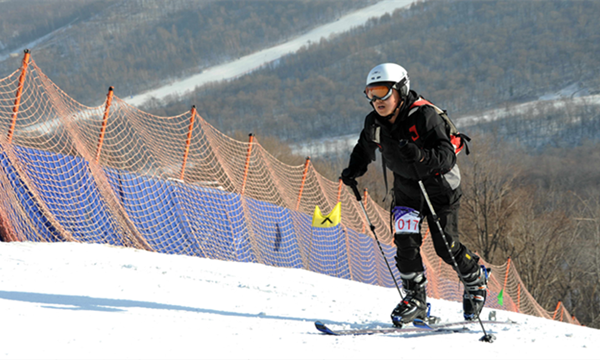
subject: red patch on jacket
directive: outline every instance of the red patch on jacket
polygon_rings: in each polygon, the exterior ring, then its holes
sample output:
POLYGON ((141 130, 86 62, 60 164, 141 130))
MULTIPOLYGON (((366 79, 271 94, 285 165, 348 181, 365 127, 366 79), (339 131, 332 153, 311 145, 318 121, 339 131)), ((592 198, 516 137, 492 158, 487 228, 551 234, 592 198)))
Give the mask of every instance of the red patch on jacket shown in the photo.
POLYGON ((413 125, 413 126, 409 128, 409 132, 414 135, 411 136, 411 138, 414 142, 415 141, 418 139, 419 139, 419 134, 418 134, 416 129, 416 125, 413 125))

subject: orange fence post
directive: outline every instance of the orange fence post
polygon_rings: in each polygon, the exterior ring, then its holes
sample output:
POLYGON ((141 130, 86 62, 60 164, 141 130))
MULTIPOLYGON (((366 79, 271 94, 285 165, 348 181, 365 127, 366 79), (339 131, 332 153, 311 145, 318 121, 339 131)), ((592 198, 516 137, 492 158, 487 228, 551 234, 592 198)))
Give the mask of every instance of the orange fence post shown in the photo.
POLYGON ((504 282, 503 289, 506 289, 508 275, 510 267, 511 262, 511 258, 509 257, 507 261, 507 266, 505 276, 504 282))
POLYGON ((180 180, 184 181, 184 174, 185 168, 187 161, 191 139, 193 128, 195 118, 196 114, 196 109, 195 105, 192 105, 191 110, 191 114, 189 127, 188 132, 184 154, 181 172, 180 176, 180 180))
MULTIPOLYGON (((365 211, 366 213, 367 205, 368 202, 367 199, 368 192, 366 187, 364 190, 363 196, 363 200, 365 211)), ((364 233, 366 233, 366 224, 367 223, 363 222, 363 226, 362 231, 364 233)))
POLYGON ((561 311, 560 320, 562 323, 563 319, 564 311, 565 310, 564 306, 561 306, 561 311))
POLYGON ((2 241, 8 242, 19 241, 19 240, 14 232, 10 223, 4 211, 0 210, 0 238, 4 240, 2 241))
POLYGON ((109 117, 109 111, 112 101, 114 88, 109 86, 106 102, 101 129, 98 142, 97 150, 95 158, 96 163, 98 163, 100 156, 106 129, 107 125, 108 115, 109 117))
POLYGON ((511 259, 509 256, 507 263, 507 267, 506 269, 504 282, 502 290, 506 290, 508 276, 510 268, 511 260, 511 259))
POLYGON ((553 315, 553 318, 551 319, 555 320, 556 316, 561 305, 561 301, 558 301, 558 303, 553 315))
POLYGON ((310 157, 307 157, 306 160, 301 184, 299 193, 296 207, 296 211, 300 210, 299 209, 300 204, 304 186, 307 174, 310 161, 310 157))
POLYGON ((519 283, 518 286, 517 303, 517 312, 520 312, 520 305, 521 289, 521 283, 519 283))
POLYGON ((249 167, 252 148, 254 135, 251 132, 249 135, 249 143, 247 151, 247 155, 244 170, 243 180, 240 195, 244 195, 249 167))
POLYGON ((30 56, 30 52, 29 49, 25 49, 24 54, 21 71, 17 91, 15 98, 12 117, 11 125, 8 132, 7 137, 7 142, 10 143, 15 129, 17 116, 19 110, 21 97, 25 79, 28 65, 30 56))

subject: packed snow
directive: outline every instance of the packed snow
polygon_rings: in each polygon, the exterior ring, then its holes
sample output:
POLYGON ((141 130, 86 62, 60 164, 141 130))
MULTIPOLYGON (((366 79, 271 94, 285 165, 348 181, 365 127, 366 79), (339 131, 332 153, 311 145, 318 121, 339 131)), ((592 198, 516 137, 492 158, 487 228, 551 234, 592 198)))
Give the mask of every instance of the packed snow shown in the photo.
MULTIPOLYGON (((398 290, 331 277, 301 269, 277 268, 259 264, 230 262, 178 255, 170 255, 97 244, 24 242, 20 243, 0 243, 0 312, 3 325, 0 330, 0 359, 185 359, 194 358, 217 359, 393 359, 397 358, 492 359, 597 359, 600 352, 600 330, 497 310, 497 320, 517 322, 513 324, 486 325, 486 330, 498 338, 492 343, 479 342, 483 332, 477 323, 468 326, 472 332, 434 335, 404 334, 349 336, 334 336, 322 334, 315 329, 314 322, 320 320, 336 328, 389 327, 389 313, 399 300, 398 290)), ((446 321, 461 320, 461 303, 430 299, 434 313, 446 321)), ((485 308, 481 318, 487 318, 490 310, 485 308)))

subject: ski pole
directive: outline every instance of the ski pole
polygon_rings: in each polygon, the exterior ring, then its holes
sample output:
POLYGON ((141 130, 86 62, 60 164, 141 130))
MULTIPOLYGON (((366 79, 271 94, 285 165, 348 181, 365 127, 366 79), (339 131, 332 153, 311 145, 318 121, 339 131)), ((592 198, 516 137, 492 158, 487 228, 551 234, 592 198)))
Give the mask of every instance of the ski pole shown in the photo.
MULTIPOLYGON (((452 260, 455 270, 463 284, 466 288, 466 281, 463 276, 460 272, 455 258, 448 243, 442 228, 438 217, 429 198, 428 194, 422 180, 420 179, 416 165, 413 162, 415 173, 418 179, 418 183, 424 198, 429 208, 432 217, 437 226, 438 231, 441 235, 450 256, 452 260)), ((480 341, 492 343, 496 336, 487 333, 478 313, 476 316, 483 331, 484 335, 480 340, 480 341)), ((474 310, 476 308, 472 297, 468 297, 474 310)))
POLYGON ((403 296, 397 281, 394 275, 380 243, 377 237, 374 226, 371 222, 368 216, 365 208, 359 191, 356 184, 351 186, 357 200, 360 204, 365 217, 370 228, 372 232, 384 259, 390 274, 399 293, 401 298, 403 298, 403 296))

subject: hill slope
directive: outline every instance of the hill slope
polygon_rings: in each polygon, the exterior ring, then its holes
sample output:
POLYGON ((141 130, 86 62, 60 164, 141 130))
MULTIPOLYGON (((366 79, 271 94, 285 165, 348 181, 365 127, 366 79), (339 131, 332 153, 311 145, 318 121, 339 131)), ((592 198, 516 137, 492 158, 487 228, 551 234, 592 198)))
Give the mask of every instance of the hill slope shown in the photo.
POLYGON ((234 79, 278 60, 283 56, 297 51, 308 46, 312 43, 318 43, 322 38, 329 39, 334 36, 339 35, 361 25, 371 18, 379 17, 391 13, 395 10, 409 5, 414 0, 384 0, 370 6, 356 10, 338 18, 332 22, 312 29, 308 32, 283 43, 242 57, 235 60, 223 63, 203 70, 199 73, 184 79, 177 80, 167 85, 131 97, 126 101, 134 106, 138 106, 154 97, 161 100, 167 97, 181 96, 192 91, 196 88, 214 82, 234 79))
POLYGON ((20 65, 19 59, 24 47, 30 47, 37 62, 60 87, 80 102, 90 105, 101 104, 108 86, 114 86, 117 96, 125 97, 222 62, 231 60, 284 41, 321 24, 332 22, 345 13, 371 4, 373 0, 283 1, 262 1, 208 0, 197 1, 177 0, 164 1, 154 0, 60 0, 51 2, 40 0, 24 2, 12 0, 0 3, 0 77, 9 74, 20 65))
POLYGON ((592 15, 600 11, 600 4, 592 1, 505 2, 501 1, 432 1, 421 2, 374 20, 341 36, 315 43, 260 70, 232 81, 199 88, 190 95, 154 103, 147 107, 151 112, 163 115, 181 114, 195 104, 200 114, 229 135, 235 130, 273 136, 297 142, 328 136, 337 136, 358 132, 370 108, 362 93, 366 72, 380 62, 398 62, 408 69, 411 79, 411 87, 438 105, 449 110, 453 117, 534 100, 561 89, 576 88, 579 96, 600 92, 600 80, 595 70, 599 65, 597 56, 600 30, 592 15), (243 117, 243 130, 239 123, 243 117))
MULTIPOLYGON (((493 344, 480 343, 481 331, 475 324, 471 326, 473 333, 429 336, 400 335, 348 337, 335 337, 318 334, 313 325, 314 320, 322 320, 339 327, 387 326, 390 311, 398 300, 398 291, 329 277, 298 269, 274 268, 257 264, 239 263, 161 254, 99 245, 70 243, 0 243, 0 305, 4 325, 0 331, 0 358, 126 359, 133 358, 228 358, 269 359, 314 358, 342 359, 429 358, 462 359, 475 353, 486 359, 524 358, 531 359, 595 359, 600 349, 600 330, 499 311, 497 319, 518 321, 517 325, 487 325, 487 329, 498 337, 493 344)), ((461 304, 431 299, 433 310, 445 320, 456 320, 461 318, 461 304)))

